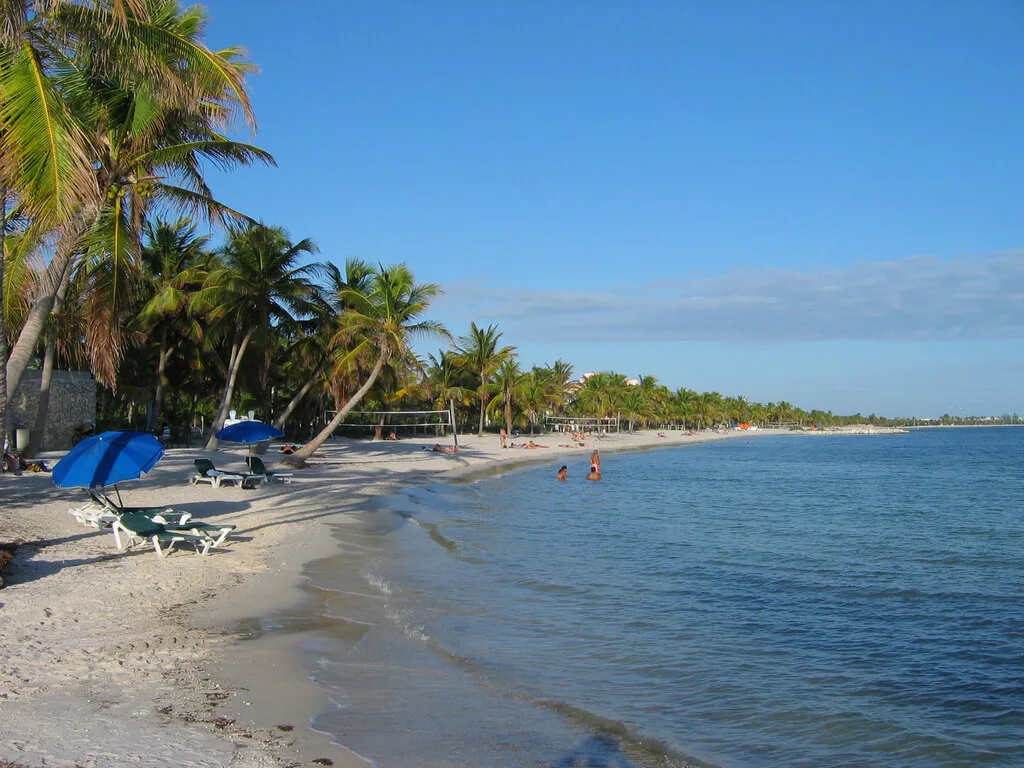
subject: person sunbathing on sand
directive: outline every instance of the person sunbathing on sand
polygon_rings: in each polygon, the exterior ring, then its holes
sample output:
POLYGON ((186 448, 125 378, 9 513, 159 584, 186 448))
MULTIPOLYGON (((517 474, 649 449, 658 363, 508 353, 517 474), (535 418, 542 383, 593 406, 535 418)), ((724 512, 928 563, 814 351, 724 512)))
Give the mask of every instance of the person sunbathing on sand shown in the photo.
POLYGON ((435 444, 432 448, 428 448, 424 447, 424 450, 429 450, 433 452, 443 453, 450 454, 454 454, 459 452, 458 448, 453 446, 451 447, 444 447, 439 444, 435 444))

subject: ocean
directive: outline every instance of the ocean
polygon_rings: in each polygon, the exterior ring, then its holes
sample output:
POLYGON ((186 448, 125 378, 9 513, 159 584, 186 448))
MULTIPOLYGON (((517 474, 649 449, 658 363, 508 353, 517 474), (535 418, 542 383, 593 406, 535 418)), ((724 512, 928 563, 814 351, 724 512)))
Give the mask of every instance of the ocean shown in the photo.
POLYGON ((554 477, 560 461, 404 489, 366 509, 358 526, 338 527, 339 553, 307 567, 318 622, 300 651, 312 678, 330 694, 331 706, 313 725, 385 768, 439 768, 443 766, 607 766, 611 768, 698 765, 747 768, 768 766, 926 768, 941 766, 1024 766, 1024 428, 923 429, 902 435, 763 435, 647 452, 603 453, 603 482, 586 482, 587 456, 572 457, 566 482, 554 477))

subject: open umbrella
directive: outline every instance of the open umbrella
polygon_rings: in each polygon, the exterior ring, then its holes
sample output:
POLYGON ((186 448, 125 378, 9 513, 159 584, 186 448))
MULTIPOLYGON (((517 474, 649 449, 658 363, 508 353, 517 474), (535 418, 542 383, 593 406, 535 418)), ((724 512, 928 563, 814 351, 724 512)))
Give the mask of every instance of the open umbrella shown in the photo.
POLYGON ((164 449, 156 437, 148 433, 107 431, 80 441, 52 469, 52 480, 55 486, 63 488, 78 487, 92 488, 112 485, 125 480, 136 479, 151 469, 164 454, 164 449))
POLYGON ((216 433, 217 440, 245 444, 249 445, 249 453, 252 454, 252 445, 283 436, 283 432, 270 424, 254 420, 244 420, 225 427, 216 433))

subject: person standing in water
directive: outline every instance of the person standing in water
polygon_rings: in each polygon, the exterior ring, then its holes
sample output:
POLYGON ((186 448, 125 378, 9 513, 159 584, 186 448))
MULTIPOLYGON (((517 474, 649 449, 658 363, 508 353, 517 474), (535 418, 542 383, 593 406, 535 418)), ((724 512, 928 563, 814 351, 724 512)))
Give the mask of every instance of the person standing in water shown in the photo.
POLYGON ((586 475, 586 480, 599 481, 603 478, 600 472, 592 467, 590 472, 586 475))
POLYGON ((563 465, 560 469, 556 475, 557 479, 563 480, 567 480, 567 466, 563 465))
POLYGON ((598 449, 595 448, 592 453, 590 459, 591 468, 591 472, 600 474, 601 467, 600 466, 600 457, 598 449))

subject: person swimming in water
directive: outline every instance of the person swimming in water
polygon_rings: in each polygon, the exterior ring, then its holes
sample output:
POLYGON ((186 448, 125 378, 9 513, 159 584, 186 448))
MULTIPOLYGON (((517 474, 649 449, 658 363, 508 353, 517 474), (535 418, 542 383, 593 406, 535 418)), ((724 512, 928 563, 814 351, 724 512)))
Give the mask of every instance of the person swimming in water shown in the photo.
POLYGON ((563 480, 567 480, 567 466, 563 465, 560 469, 556 475, 557 479, 563 480))

